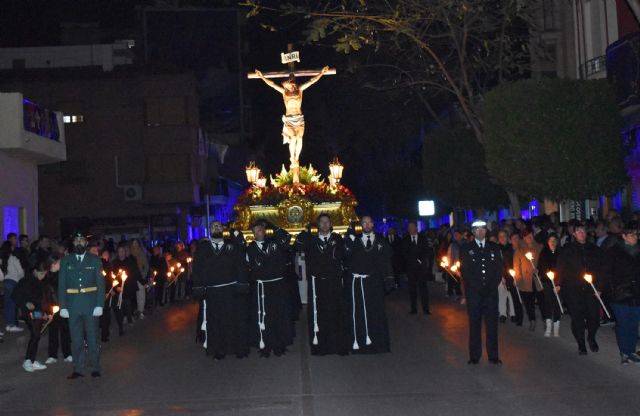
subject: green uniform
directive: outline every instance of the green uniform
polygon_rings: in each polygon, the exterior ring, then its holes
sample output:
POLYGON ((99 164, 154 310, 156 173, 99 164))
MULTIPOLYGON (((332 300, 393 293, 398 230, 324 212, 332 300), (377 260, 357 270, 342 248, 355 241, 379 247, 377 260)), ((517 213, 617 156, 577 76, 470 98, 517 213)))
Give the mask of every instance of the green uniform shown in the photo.
POLYGON ((84 347, 85 333, 90 357, 90 371, 99 371, 98 318, 93 316, 95 307, 104 307, 105 291, 104 279, 102 275, 102 261, 96 256, 86 252, 80 262, 77 254, 69 254, 61 260, 59 276, 58 297, 60 309, 67 309, 69 313, 69 324, 72 343, 72 353, 75 372, 82 373, 85 365, 84 347))

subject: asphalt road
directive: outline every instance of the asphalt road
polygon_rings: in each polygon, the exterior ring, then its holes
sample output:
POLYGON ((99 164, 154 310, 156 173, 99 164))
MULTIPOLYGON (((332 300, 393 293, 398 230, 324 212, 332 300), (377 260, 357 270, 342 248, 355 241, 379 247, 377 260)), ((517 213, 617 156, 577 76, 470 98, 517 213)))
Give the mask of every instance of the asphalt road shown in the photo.
MULTIPOLYGON (((536 332, 506 324, 500 326, 501 368, 488 364, 485 359, 477 366, 467 366, 467 326, 465 308, 445 298, 441 284, 432 283, 433 316, 408 316, 407 295, 402 289, 388 296, 387 309, 391 331, 392 353, 378 356, 314 357, 309 355, 303 314, 295 344, 285 357, 262 359, 255 353, 243 361, 231 357, 219 362, 205 356, 203 349, 194 342, 196 305, 178 304, 164 308, 126 328, 125 337, 112 336, 112 341, 102 346, 103 378, 68 381, 64 377, 71 372, 71 364, 59 362, 40 372, 28 373, 21 368, 27 335, 5 335, 5 342, 0 345, 0 415, 43 414, 68 415, 300 415, 311 416, 372 415, 520 415, 572 415, 589 416, 636 415, 640 413, 640 365, 620 366, 612 327, 601 328, 599 335, 601 352, 580 358, 569 331, 569 317, 563 319, 560 339, 544 338, 541 324, 536 332)), ((39 360, 46 359, 46 342, 44 338, 39 349, 39 360)))

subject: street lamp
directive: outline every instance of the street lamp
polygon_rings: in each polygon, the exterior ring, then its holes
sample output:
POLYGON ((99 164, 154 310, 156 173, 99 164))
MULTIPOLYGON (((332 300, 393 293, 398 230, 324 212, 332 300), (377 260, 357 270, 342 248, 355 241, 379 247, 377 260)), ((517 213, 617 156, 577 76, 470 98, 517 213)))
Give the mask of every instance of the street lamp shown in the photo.
POLYGON ((331 175, 331 176, 335 181, 336 185, 339 183, 342 177, 344 166, 341 164, 336 156, 335 158, 334 156, 333 162, 329 164, 329 168, 331 175))
POLYGON ((266 186, 267 179, 263 176, 262 176, 258 178, 256 182, 256 186, 257 186, 260 188, 265 188, 266 186))
POLYGON ((259 177, 260 171, 260 169, 256 166, 254 161, 251 161, 247 167, 245 168, 247 180, 249 183, 254 184, 256 183, 259 177))

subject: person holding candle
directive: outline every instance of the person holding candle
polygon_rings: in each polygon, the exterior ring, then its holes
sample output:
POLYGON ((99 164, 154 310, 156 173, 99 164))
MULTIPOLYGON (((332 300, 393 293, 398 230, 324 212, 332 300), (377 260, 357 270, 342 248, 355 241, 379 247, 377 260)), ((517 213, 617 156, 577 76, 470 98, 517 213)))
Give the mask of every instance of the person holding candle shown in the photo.
POLYGON ((554 337, 559 337, 560 324, 560 320, 562 313, 561 305, 557 302, 555 291, 556 282, 550 278, 548 274, 550 272, 555 276, 558 254, 560 249, 559 244, 559 240, 555 234, 549 234, 545 245, 540 254, 538 265, 539 275, 544 287, 544 299, 546 308, 549 317, 546 322, 545 337, 549 337, 553 334, 554 337))
POLYGON ((47 369, 47 366, 36 360, 37 352, 43 326, 53 315, 53 307, 55 303, 55 297, 52 290, 44 280, 48 272, 51 265, 51 260, 47 259, 38 264, 27 276, 18 283, 12 294, 12 299, 21 310, 30 333, 30 337, 28 342, 24 361, 22 366, 25 371, 30 372, 47 369))
MULTIPOLYGON (((44 364, 52 364, 57 362, 58 350, 61 349, 65 362, 72 362, 71 343, 68 321, 62 318, 59 314, 54 314, 48 328, 48 357, 44 364)), ((58 284, 60 265, 61 258, 56 253, 49 257, 50 266, 49 271, 45 280, 53 296, 53 302, 57 305, 57 298, 55 294, 57 290, 58 284)))
POLYGON ((127 253, 127 249, 128 243, 123 241, 118 244, 117 255, 111 265, 122 285, 122 303, 118 306, 122 314, 126 317, 129 324, 133 323, 133 310, 137 300, 138 283, 141 279, 140 271, 134 258, 127 253), (123 280, 122 278, 125 273, 127 278, 123 280))
POLYGON ((566 244, 558 255, 556 285, 562 288, 560 292, 565 300, 571 315, 571 329, 578 345, 579 355, 587 355, 585 336, 585 331, 589 347, 593 353, 599 351, 599 347, 596 341, 596 334, 600 324, 600 304, 590 284, 585 279, 585 275, 590 275, 596 288, 601 288, 605 285, 602 278, 603 260, 602 251, 594 244, 587 241, 587 231, 585 226, 581 224, 576 224, 573 233, 573 242, 566 244))
POLYGON ((522 306, 519 301, 517 294, 513 295, 515 281, 508 271, 513 268, 513 257, 515 251, 509 240, 509 235, 507 230, 503 229, 498 232, 498 245, 502 255, 504 268, 503 279, 498 288, 499 298, 499 306, 500 322, 504 324, 507 320, 507 314, 509 314, 512 322, 517 322, 522 326, 522 306), (520 318, 519 322, 518 317, 520 318))
POLYGON ((542 283, 537 271, 537 263, 542 246, 535 241, 533 233, 528 229, 522 230, 522 241, 519 246, 514 255, 514 263, 513 268, 516 273, 515 279, 522 298, 529 322, 529 331, 535 331, 536 327, 536 320, 535 305, 538 303, 542 317, 549 327, 550 325, 544 301, 544 297, 542 283))
POLYGON ((638 244, 638 237, 636 227, 632 226, 625 228, 622 234, 622 242, 618 242, 609 249, 609 255, 607 267, 608 286, 611 290, 610 299, 610 305, 616 317, 616 336, 622 364, 635 363, 640 365, 640 356, 635 352, 638 338, 638 330, 640 322, 640 248, 638 244))

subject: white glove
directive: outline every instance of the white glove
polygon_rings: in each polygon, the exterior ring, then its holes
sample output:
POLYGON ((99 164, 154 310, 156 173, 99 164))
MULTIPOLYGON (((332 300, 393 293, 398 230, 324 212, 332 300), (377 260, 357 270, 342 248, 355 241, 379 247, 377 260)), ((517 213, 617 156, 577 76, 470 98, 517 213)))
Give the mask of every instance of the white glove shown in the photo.
POLYGON ((102 316, 103 312, 103 308, 99 306, 96 306, 93 311, 93 315, 94 317, 98 317, 102 316))
POLYGON ((66 309, 61 309, 59 313, 62 318, 64 318, 68 319, 69 317, 69 311, 66 309))
POLYGON ((355 242, 356 237, 352 234, 350 234, 349 236, 353 242, 354 240, 355 242))
POLYGON ((234 236, 236 237, 240 234, 239 231, 235 230, 233 233, 234 236))

